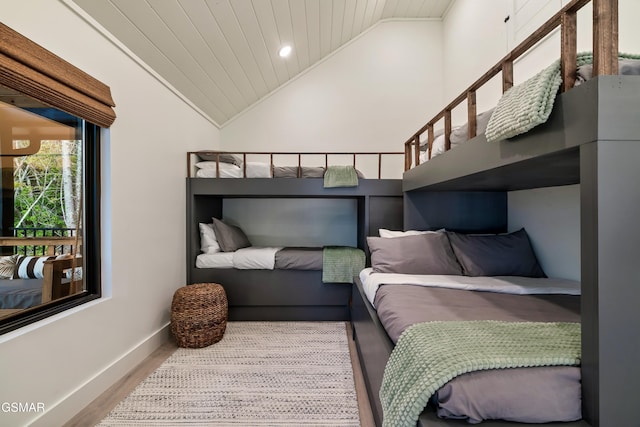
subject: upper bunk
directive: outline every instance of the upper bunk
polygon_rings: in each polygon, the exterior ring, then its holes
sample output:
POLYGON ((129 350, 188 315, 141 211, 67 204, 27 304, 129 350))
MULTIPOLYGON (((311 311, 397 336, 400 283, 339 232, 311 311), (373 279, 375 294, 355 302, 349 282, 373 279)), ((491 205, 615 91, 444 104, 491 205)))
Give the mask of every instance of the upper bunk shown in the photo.
POLYGON ((188 185, 190 196, 217 196, 227 198, 329 198, 379 196, 402 196, 401 173, 403 152, 391 152, 321 153, 317 152, 298 153, 286 152, 242 152, 198 151, 187 153, 188 185), (326 174, 337 173, 330 177, 326 174))
POLYGON ((576 53, 576 13, 590 0, 574 0, 556 14, 415 133, 405 143, 405 171, 403 178, 403 191, 452 191, 456 190, 507 191, 580 183, 580 147, 591 142, 635 141, 640 139, 640 75, 619 75, 619 71, 625 73, 639 74, 640 62, 637 55, 619 56, 617 41, 617 2, 613 0, 593 0, 593 53, 589 56, 576 53), (496 138, 496 123, 519 116, 521 121, 525 121, 530 112, 517 110, 527 104, 514 104, 531 87, 522 88, 548 71, 551 67, 518 86, 513 86, 513 63, 559 26, 561 33, 561 58, 557 61, 560 93, 555 98, 546 121, 522 133, 504 138, 496 138), (476 114, 476 91, 501 72, 503 95, 497 106, 486 114, 476 114), (452 125, 452 110, 465 102, 467 109, 467 125, 456 130, 459 137, 460 129, 465 131, 464 140, 452 149, 452 141, 455 130, 452 125), (443 153, 435 157, 437 142, 443 142, 443 153), (444 120, 442 136, 438 136, 435 128, 444 120), (585 70, 593 75, 584 79, 585 70), (592 64, 583 59, 592 57, 592 64), (581 84, 575 85, 577 79, 581 84))

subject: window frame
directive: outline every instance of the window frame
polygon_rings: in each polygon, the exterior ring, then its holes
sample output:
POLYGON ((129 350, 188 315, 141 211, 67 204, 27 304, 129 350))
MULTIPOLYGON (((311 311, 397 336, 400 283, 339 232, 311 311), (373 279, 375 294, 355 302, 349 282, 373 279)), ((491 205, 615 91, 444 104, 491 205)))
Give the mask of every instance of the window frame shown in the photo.
POLYGON ((83 167, 84 171, 83 182, 83 217, 82 221, 83 243, 84 252, 83 259, 84 291, 80 293, 26 309, 1 319, 0 320, 0 335, 10 332, 70 309, 97 299, 102 296, 101 276, 101 223, 100 215, 101 209, 101 194, 100 127, 85 120, 83 124, 83 167))

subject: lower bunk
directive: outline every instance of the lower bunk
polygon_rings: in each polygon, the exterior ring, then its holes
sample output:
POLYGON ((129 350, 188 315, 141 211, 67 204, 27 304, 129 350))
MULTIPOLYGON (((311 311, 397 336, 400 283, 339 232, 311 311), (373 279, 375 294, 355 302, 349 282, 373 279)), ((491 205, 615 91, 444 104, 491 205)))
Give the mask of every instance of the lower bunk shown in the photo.
MULTIPOLYGON (((380 393, 387 363, 402 332, 413 324, 437 320, 470 320, 491 319, 513 321, 575 322, 579 317, 579 296, 565 295, 514 295, 459 289, 425 288, 421 286, 393 284, 379 286, 383 291, 376 296, 374 307, 362 281, 358 279, 353 286, 351 317, 354 337, 376 426, 383 426, 383 406, 380 393)), ((417 420, 418 427, 428 427, 466 425, 482 421, 482 426, 524 425, 524 423, 487 418, 478 420, 488 413, 508 413, 513 410, 525 410, 531 413, 523 415, 547 426, 589 426, 585 421, 551 422, 546 419, 553 416, 580 418, 580 382, 579 366, 554 366, 554 367, 505 369, 499 371, 516 371, 521 377, 496 377, 469 377, 469 375, 484 374, 491 371, 478 371, 456 377, 436 392, 417 420), (447 409, 464 407, 471 415, 446 413, 447 409), (526 389, 537 389, 540 399, 535 403, 526 389), (511 389, 501 391, 497 385, 503 380, 511 389), (522 369, 538 369, 537 373, 523 372, 522 369), (520 397, 508 403, 511 395, 520 397), (514 381, 519 390, 513 390, 514 381), (443 414, 453 418, 440 418, 443 414)))
POLYGON ((199 253, 188 274, 188 283, 218 283, 224 288, 227 296, 230 320, 249 320, 278 321, 309 320, 340 321, 349 319, 350 288, 354 277, 365 266, 365 253, 362 249, 345 246, 303 247, 283 247, 253 246, 240 227, 213 218, 213 224, 200 223, 199 253))

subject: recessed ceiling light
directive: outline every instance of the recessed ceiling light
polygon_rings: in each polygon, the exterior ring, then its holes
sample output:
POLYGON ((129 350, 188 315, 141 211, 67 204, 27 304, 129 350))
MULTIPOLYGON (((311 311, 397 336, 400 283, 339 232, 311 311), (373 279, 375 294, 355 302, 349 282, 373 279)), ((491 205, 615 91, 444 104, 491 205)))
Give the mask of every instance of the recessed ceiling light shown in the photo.
POLYGON ((292 51, 292 47, 289 45, 285 45, 280 49, 278 53, 280 57, 284 58, 289 56, 290 55, 292 51))

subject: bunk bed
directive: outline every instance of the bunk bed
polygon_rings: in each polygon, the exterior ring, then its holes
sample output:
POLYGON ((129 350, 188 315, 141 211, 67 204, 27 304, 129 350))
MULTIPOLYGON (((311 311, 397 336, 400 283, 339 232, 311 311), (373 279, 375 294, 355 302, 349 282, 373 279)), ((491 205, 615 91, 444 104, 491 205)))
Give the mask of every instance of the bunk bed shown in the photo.
MULTIPOLYGON (((617 1, 593 0, 594 25, 593 68, 595 77, 574 87, 576 58, 576 14, 588 1, 573 0, 405 142, 404 205, 404 227, 420 230, 446 229, 474 233, 507 232, 507 191, 576 184, 580 184, 581 276, 580 288, 582 420, 569 423, 552 423, 544 425, 581 426, 617 426, 638 424, 634 397, 640 384, 637 362, 640 358, 640 339, 635 325, 640 324, 638 276, 636 267, 640 234, 636 219, 640 213, 637 185, 640 179, 637 161, 640 157, 640 77, 618 75, 617 1), (498 73, 502 73, 504 92, 511 88, 513 80, 513 61, 537 43, 557 26, 561 27, 561 93, 556 97, 548 121, 507 140, 488 142, 485 135, 476 135, 475 96, 477 89, 498 73), (451 150, 447 140, 446 152, 421 164, 419 158, 421 141, 432 145, 437 136, 433 126, 444 118, 444 135, 451 134, 451 109, 465 101, 468 107, 468 141, 451 150)), ((354 284, 351 316, 356 344, 376 424, 382 426, 383 414, 379 394, 386 365, 395 345, 383 326, 373 304, 367 297, 362 280, 354 284)), ((437 418, 432 407, 427 407, 417 420, 420 427, 466 425, 466 421, 437 418)), ((484 421, 483 426, 523 425, 504 421, 484 421)))
MULTIPOLYGON (((325 180, 303 177, 305 156, 310 155, 316 159, 319 153, 265 153, 272 159, 280 154, 297 157, 298 164, 288 168, 288 178, 249 178, 245 173, 232 179, 223 179, 219 176, 197 177, 190 173, 187 178, 187 283, 213 282, 221 284, 225 289, 229 305, 229 319, 234 320, 348 320, 352 284, 322 280, 325 272, 318 268, 317 255, 312 267, 274 268, 273 261, 265 264, 253 263, 254 267, 234 268, 234 264, 227 264, 229 256, 237 258, 252 253, 252 247, 240 248, 234 252, 211 254, 228 259, 221 264, 213 265, 205 263, 201 237, 201 227, 206 227, 215 219, 224 222, 223 207, 234 199, 288 199, 301 203, 303 213, 311 209, 309 201, 325 201, 345 200, 355 204, 356 243, 354 247, 364 253, 367 260, 366 236, 377 234, 379 228, 399 229, 402 225, 402 197, 401 180, 381 178, 383 159, 389 155, 401 160, 402 152, 390 153, 320 153, 322 157, 347 156, 354 158, 350 166, 355 172, 356 159, 365 156, 377 159, 377 178, 358 178, 356 185, 325 187, 325 180)), ((187 154, 188 170, 193 172, 195 164, 203 160, 223 164, 220 152, 193 152, 187 154)), ((243 161, 239 167, 243 170, 248 156, 255 153, 237 153, 243 161)), ((266 251, 282 254, 286 252, 272 247, 266 251)), ((306 255, 314 254, 307 248, 296 250, 306 255)), ((323 169, 333 166, 328 159, 323 169)), ((273 170, 274 165, 271 159, 267 168, 273 170)), ((241 229, 243 224, 229 224, 241 229)))

